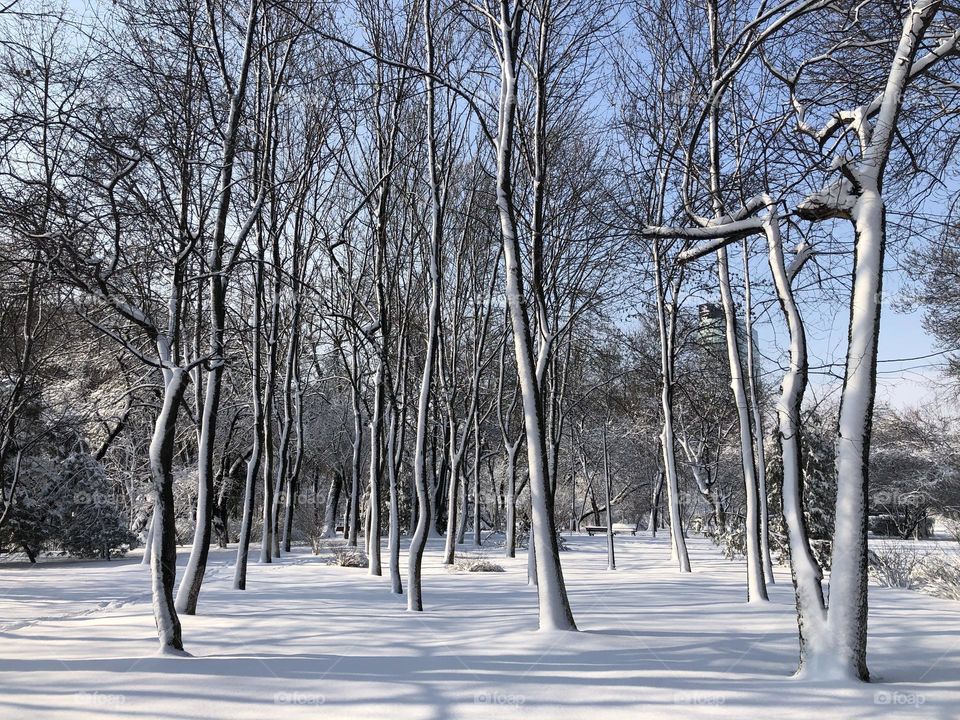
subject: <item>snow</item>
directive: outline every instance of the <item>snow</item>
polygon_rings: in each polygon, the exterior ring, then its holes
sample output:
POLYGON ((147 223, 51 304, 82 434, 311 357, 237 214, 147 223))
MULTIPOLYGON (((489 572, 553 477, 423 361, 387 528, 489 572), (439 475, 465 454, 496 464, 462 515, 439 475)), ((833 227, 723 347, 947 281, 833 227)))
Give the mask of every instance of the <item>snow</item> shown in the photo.
POLYGON ((233 551, 212 550, 197 616, 182 616, 186 658, 158 656, 149 592, 149 570, 134 557, 114 562, 66 562, 0 566, 0 719, 17 718, 266 718, 515 718, 760 718, 771 710, 777 718, 956 718, 960 712, 960 604, 911 592, 870 586, 869 662, 874 684, 816 683, 791 679, 797 656, 796 622, 789 573, 780 567, 767 605, 746 605, 743 563, 726 561, 705 539, 688 539, 693 573, 680 575, 671 561, 668 534, 653 540, 641 533, 617 536, 618 571, 606 571, 606 538, 566 536, 572 550, 561 554, 571 604, 581 632, 537 632, 536 589, 526 586, 526 558, 506 559, 491 547, 488 557, 506 568, 506 573, 452 573, 441 568, 442 540, 431 540, 424 561, 424 613, 406 612, 405 598, 391 594, 389 579, 369 577, 364 569, 335 567, 301 549, 270 565, 251 564, 246 592, 231 590, 233 551))

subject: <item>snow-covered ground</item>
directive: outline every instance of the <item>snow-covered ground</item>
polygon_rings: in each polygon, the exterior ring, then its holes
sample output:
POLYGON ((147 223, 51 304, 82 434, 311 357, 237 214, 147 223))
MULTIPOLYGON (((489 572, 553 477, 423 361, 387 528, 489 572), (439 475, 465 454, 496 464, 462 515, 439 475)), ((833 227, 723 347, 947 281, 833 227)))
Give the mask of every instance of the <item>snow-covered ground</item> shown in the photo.
POLYGON ((545 720, 682 718, 960 718, 960 604, 907 591, 871 588, 869 662, 875 683, 847 687, 790 680, 798 648, 788 572, 782 569, 768 605, 745 605, 743 563, 725 561, 706 540, 689 542, 694 573, 683 577, 671 568, 667 537, 617 536, 618 571, 606 571, 605 537, 573 537, 562 561, 579 633, 536 633, 535 591, 525 585, 525 557, 503 562, 506 574, 450 573, 440 568, 440 544, 434 541, 425 560, 424 594, 426 613, 408 613, 402 598, 390 594, 388 579, 368 577, 366 570, 331 566, 303 549, 273 565, 251 565, 246 593, 231 590, 232 552, 213 552, 197 617, 183 617, 185 646, 194 658, 157 657, 146 570, 133 558, 123 561, 0 566, 0 719, 104 718, 243 718, 378 719, 541 718, 545 720))

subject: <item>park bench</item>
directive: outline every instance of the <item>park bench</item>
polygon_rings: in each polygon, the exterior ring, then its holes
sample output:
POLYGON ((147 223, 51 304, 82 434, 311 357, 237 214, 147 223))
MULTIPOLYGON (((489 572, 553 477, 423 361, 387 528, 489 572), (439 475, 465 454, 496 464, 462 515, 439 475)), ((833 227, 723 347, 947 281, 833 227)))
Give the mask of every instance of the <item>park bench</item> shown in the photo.
MULTIPOLYGON (((585 529, 590 536, 594 536, 596 534, 604 534, 608 531, 606 526, 585 526, 585 529)), ((630 531, 630 534, 636 536, 636 529, 630 531)), ((619 534, 620 531, 615 530, 613 535, 619 534)))

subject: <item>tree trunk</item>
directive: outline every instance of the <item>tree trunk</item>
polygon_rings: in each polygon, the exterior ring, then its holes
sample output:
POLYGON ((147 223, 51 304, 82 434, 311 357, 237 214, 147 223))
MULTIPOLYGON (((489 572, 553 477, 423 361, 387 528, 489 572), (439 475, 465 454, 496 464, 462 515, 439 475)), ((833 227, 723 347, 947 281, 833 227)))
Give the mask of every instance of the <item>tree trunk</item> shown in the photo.
POLYGON ((655 538, 659 522, 659 509, 664 481, 664 473, 658 470, 653 490, 653 494, 647 529, 649 531, 651 538, 655 538))
POLYGON ((188 380, 186 372, 182 368, 164 369, 165 376, 163 406, 156 421, 149 454, 151 474, 155 493, 153 547, 151 559, 152 603, 160 644, 160 652, 166 654, 181 654, 183 650, 180 621, 178 617, 173 598, 176 570, 176 541, 173 499, 173 474, 172 467, 176 438, 177 418, 188 380))
POLYGON ((400 526, 397 469, 397 465, 395 461, 397 450, 397 412, 394 407, 391 412, 387 438, 387 454, 389 493, 389 525, 388 532, 389 554, 389 569, 391 581, 391 591, 395 594, 403 594, 399 557, 400 547, 400 526))
POLYGON ((878 188, 864 182, 853 210, 855 245, 849 339, 839 417, 837 445, 837 509, 832 549, 827 635, 833 639, 833 650, 820 660, 834 663, 854 677, 867 681, 869 677, 866 661, 867 619, 867 527, 869 451, 876 383, 877 342, 880 324, 882 275, 885 244, 885 206, 878 188))
POLYGON ((674 340, 676 324, 676 310, 674 306, 668 323, 665 304, 665 289, 661 272, 661 261, 659 244, 655 242, 653 251, 657 300, 658 323, 661 345, 661 406, 663 425, 660 439, 667 490, 667 500, 669 509, 672 559, 677 560, 681 573, 691 571, 681 520, 678 476, 676 466, 676 445, 674 437, 673 416, 673 372, 674 340))
POLYGON ((450 443, 449 447, 450 457, 450 483, 447 487, 447 530, 444 535, 445 539, 443 545, 443 565, 453 565, 453 560, 456 553, 457 527, 457 518, 460 495, 460 456, 453 448, 456 441, 456 432, 454 429, 450 435, 450 443))
MULTIPOLYGON (((860 132, 862 158, 859 163, 847 163, 839 193, 831 193, 829 213, 820 216, 816 201, 798 206, 798 215, 805 218, 846 217, 852 221, 855 235, 848 340, 836 451, 837 494, 830 579, 829 606, 823 643, 806 649, 804 674, 820 678, 869 680, 866 655, 868 609, 867 534, 870 444, 876 384, 877 344, 880 324, 886 214, 881 186, 905 93, 913 71, 916 53, 941 5, 940 0, 918 0, 904 17, 901 36, 871 130, 860 132)), ((943 56, 932 51, 926 58, 943 56)))
MULTIPOLYGON (((457 520, 460 496, 462 451, 455 448, 457 441, 457 435, 452 405, 449 409, 451 414, 450 425, 450 435, 448 448, 449 456, 449 480, 447 500, 447 516, 443 565, 453 565, 455 553, 458 529, 457 520)), ((465 515, 460 522, 461 529, 466 521, 465 515)), ((459 508, 459 513, 464 515, 463 508, 459 508)))
POLYGON ((473 498, 474 502, 473 515, 473 541, 475 547, 480 547, 482 543, 481 530, 480 478, 480 432, 479 411, 474 413, 473 474, 473 498))
POLYGON ((783 514, 787 532, 787 548, 795 593, 800 642, 798 673, 807 670, 807 654, 812 649, 820 652, 825 630, 826 612, 821 582, 822 572, 811 551, 806 525, 803 500, 801 407, 807 382, 808 365, 804 324, 795 301, 783 255, 778 219, 772 212, 765 220, 764 227, 768 242, 769 261, 779 302, 788 328, 790 364, 782 382, 780 399, 777 407, 783 472, 781 492, 783 514))
POLYGON ((744 305, 747 383, 749 391, 750 409, 754 425, 753 439, 756 450, 756 464, 760 522, 760 549, 765 583, 775 584, 775 580, 769 542, 769 516, 767 504, 766 462, 764 448, 764 438, 763 419, 758 400, 758 390, 755 376, 756 366, 754 355, 752 313, 751 290, 748 243, 745 237, 743 243, 744 277, 744 305))
POLYGON ((330 485, 329 485, 325 507, 323 524, 320 535, 323 538, 330 538, 334 537, 336 530, 337 510, 339 503, 343 482, 342 476, 340 472, 334 472, 331 477, 330 485))
MULTIPOLYGON (((300 397, 299 364, 298 360, 300 339, 300 299, 296 296, 291 321, 292 329, 286 358, 284 388, 284 437, 281 443, 281 453, 283 472, 278 471, 278 479, 283 478, 285 484, 284 491, 284 512, 282 534, 282 550, 287 553, 291 552, 294 511, 298 479, 303 455, 303 429, 300 397), (298 438, 296 454, 291 467, 289 458, 292 429, 296 424, 298 438)), ((298 276, 297 264, 300 260, 295 260, 294 277, 298 276)))
POLYGON ((534 540, 534 527, 532 521, 528 533, 527 573, 527 582, 528 586, 536 587, 538 584, 538 579, 536 569, 536 546, 534 540))
MULTIPOLYGON (((384 396, 385 392, 384 381, 385 364, 382 356, 374 380, 374 403, 370 426, 370 437, 369 518, 369 530, 366 536, 368 549, 368 574, 375 576, 382 576, 381 557, 381 524, 380 514, 381 476, 384 464, 382 435, 384 396)), ((392 458, 387 462, 392 463, 392 458)))
POLYGON ((518 449, 518 444, 507 445, 505 474, 507 487, 506 498, 506 519, 505 552, 506 556, 511 558, 515 557, 516 543, 516 508, 517 504, 516 491, 516 456, 518 449))
POLYGON ((517 6, 511 11, 508 0, 500 0, 499 33, 501 76, 497 149, 496 200, 504 249, 504 262, 506 281, 506 299, 510 312, 526 435, 532 509, 532 536, 530 554, 535 557, 539 607, 539 627, 543 630, 576 630, 565 587, 559 556, 550 479, 547 475, 547 453, 543 422, 543 409, 533 353, 517 231, 511 172, 517 102, 516 64, 521 8, 517 6))
POLYGON ((465 537, 469 513, 469 497, 466 472, 461 463, 461 471, 460 475, 461 481, 460 506, 460 510, 458 515, 460 519, 457 529, 457 545, 463 545, 465 541, 465 537))
POLYGON ((154 525, 153 520, 155 513, 154 509, 151 513, 147 533, 144 544, 144 552, 141 561, 141 565, 150 566, 152 562, 152 557, 154 538, 154 525))
POLYGON ((724 311, 726 344, 730 374, 730 384, 737 410, 742 466, 746 503, 745 532, 746 540, 747 596, 748 602, 759 602, 768 600, 765 584, 760 545, 760 510, 756 468, 754 457, 753 431, 750 421, 748 404, 745 389, 737 331, 736 310, 731 291, 726 247, 717 250, 717 266, 722 305, 724 311))
POLYGON ((360 380, 355 376, 359 373, 357 351, 355 346, 352 351, 354 375, 352 391, 352 400, 354 421, 353 432, 353 452, 351 470, 351 489, 349 501, 348 516, 349 527, 345 527, 349 546, 357 547, 359 524, 362 429, 359 389, 355 386, 360 380))
POLYGON ((261 339, 263 256, 262 243, 258 235, 258 261, 255 272, 253 300, 251 364, 251 400, 253 411, 253 442, 247 463, 241 521, 233 583, 234 589, 245 590, 247 568, 252 527, 257 478, 259 473, 264 437, 264 422, 260 383, 261 377, 261 339))
POLYGON ((407 611, 422 611, 422 559, 432 521, 430 494, 425 470, 427 435, 430 419, 430 395, 437 349, 441 294, 440 258, 443 225, 442 200, 437 161, 434 97, 434 50, 432 30, 432 0, 423 2, 423 16, 427 72, 425 76, 429 181, 431 194, 431 227, 428 264, 430 270, 431 290, 427 324, 427 343, 418 401, 414 462, 414 477, 417 499, 417 521, 408 552, 407 611))
POLYGON ((272 418, 273 414, 272 391, 269 380, 264 389, 262 421, 263 429, 262 433, 263 443, 262 483, 263 487, 262 527, 260 557, 260 563, 272 563, 274 540, 274 485, 273 468, 274 452, 272 418))
MULTIPOLYGON (((211 539, 214 504, 214 485, 213 462, 216 427, 219 413, 222 366, 221 356, 217 355, 216 366, 209 372, 202 412, 202 418, 198 451, 198 493, 196 511, 196 524, 191 552, 176 597, 176 611, 191 615, 195 615, 208 557, 211 539)), ((211 352, 223 351, 222 330, 211 342, 211 352)), ((211 295, 219 295, 219 291, 212 291, 211 295)))
POLYGON ((602 428, 602 443, 604 484, 606 511, 608 570, 615 570, 616 568, 613 525, 611 489, 611 479, 609 469, 609 454, 607 440, 607 428, 605 422, 602 428))

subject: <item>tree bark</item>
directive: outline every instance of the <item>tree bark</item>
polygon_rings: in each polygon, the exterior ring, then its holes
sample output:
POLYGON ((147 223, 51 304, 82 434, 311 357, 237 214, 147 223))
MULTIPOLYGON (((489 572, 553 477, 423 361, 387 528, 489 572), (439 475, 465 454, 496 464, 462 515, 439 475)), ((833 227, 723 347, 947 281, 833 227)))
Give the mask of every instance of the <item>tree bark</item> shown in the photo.
POLYGON ((808 378, 808 365, 804 324, 795 300, 783 254, 778 218, 772 211, 765 220, 764 227, 768 243, 768 256, 776 292, 789 334, 789 367, 782 381, 780 398, 777 406, 779 426, 778 430, 783 470, 781 492, 783 515, 787 531, 787 548, 795 593, 800 643, 799 672, 806 671, 808 649, 818 647, 825 629, 826 611, 821 581, 822 571, 811 550, 805 519, 803 498, 801 409, 808 378))
POLYGON ((550 479, 547 475, 546 441, 543 424, 543 410, 532 346, 516 222, 511 172, 517 100, 516 66, 518 37, 521 26, 521 6, 511 8, 509 0, 499 0, 499 35, 501 74, 497 152, 496 199, 504 248, 507 304, 510 311, 525 427, 532 503, 532 528, 531 553, 535 553, 539 606, 539 627, 543 630, 576 630, 566 591, 559 559, 550 479))
MULTIPOLYGON (((258 22, 260 0, 250 0, 247 13, 244 44, 236 86, 230 97, 230 110, 224 135, 219 183, 219 205, 207 263, 210 276, 208 284, 210 305, 209 350, 210 356, 206 390, 203 406, 197 465, 198 471, 198 493, 196 513, 196 525, 192 549, 176 598, 177 609, 189 615, 195 614, 207 562, 211 538, 214 504, 214 487, 213 466, 225 352, 224 341, 227 279, 223 271, 223 257, 233 186, 233 175, 237 146, 253 53, 255 32, 258 22)), ((236 243, 242 245, 249 224, 245 224, 236 243)))
POLYGON ((730 373, 730 383, 737 411, 746 506, 745 528, 747 577, 747 602, 759 602, 768 600, 765 584, 760 545, 760 510, 754 449, 753 430, 749 416, 749 409, 745 390, 737 332, 736 311, 731 291, 726 247, 717 250, 717 268, 722 305, 725 319, 725 337, 730 373))
POLYGON ((658 325, 661 343, 661 408, 663 425, 660 440, 667 491, 667 501, 670 519, 671 550, 672 558, 677 561, 681 572, 691 571, 681 520, 678 475, 676 465, 676 445, 674 436, 673 413, 673 393, 674 385, 673 374, 674 340, 676 321, 676 308, 673 306, 668 323, 665 299, 665 291, 661 268, 661 255, 659 243, 655 242, 653 249, 657 303, 658 325))
POLYGON ((423 4, 423 17, 427 71, 425 75, 428 157, 428 171, 431 195, 431 228, 428 248, 431 289, 427 323, 427 343, 419 393, 414 458, 414 477, 417 499, 417 522, 408 553, 407 611, 422 611, 422 559, 432 521, 430 494, 425 469, 427 434, 430 421, 430 396, 437 349, 441 294, 440 257, 442 242, 443 216, 443 201, 437 164, 438 156, 436 145, 434 82, 434 51, 432 17, 432 0, 425 0, 423 4))
MULTIPOLYGON (((759 519, 760 551, 765 582, 769 584, 775 584, 775 580, 769 542, 769 514, 767 504, 766 460, 765 456, 763 419, 758 399, 758 391, 756 379, 756 363, 754 355, 752 305, 752 287, 750 279, 750 260, 747 237, 743 241, 744 279, 744 304, 747 384, 749 392, 750 409, 754 427, 753 439, 756 450, 756 465, 759 507, 759 519)), ((718 501, 716 516, 720 517, 718 501)))
POLYGON ((188 382, 187 373, 181 368, 164 369, 164 392, 162 408, 157 418, 150 447, 150 466, 155 495, 153 545, 151 560, 152 605, 160 643, 160 652, 164 654, 181 654, 183 650, 181 627, 173 597, 176 572, 176 543, 173 490, 173 471, 172 467, 176 438, 177 417, 188 382))
POLYGON ((609 454, 607 438, 607 426, 606 421, 602 427, 602 443, 604 483, 606 511, 608 570, 615 570, 616 568, 613 523, 611 495, 611 480, 609 468, 609 454))
POLYGON ((241 521, 233 583, 234 589, 245 590, 250 541, 251 537, 257 478, 259 473, 264 437, 264 411, 261 399, 261 357, 262 283, 264 258, 262 240, 258 235, 258 261, 255 267, 252 320, 251 379, 250 393, 253 412, 252 427, 253 440, 250 455, 247 462, 241 521))
POLYGON ((321 537, 326 538, 330 538, 334 537, 336 530, 337 514, 343 482, 342 476, 340 472, 333 472, 331 478, 326 500, 323 525, 321 531, 321 537))

